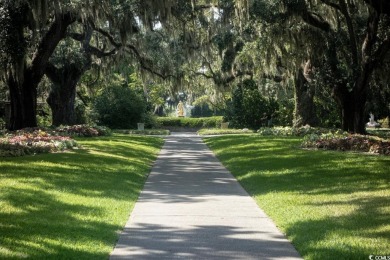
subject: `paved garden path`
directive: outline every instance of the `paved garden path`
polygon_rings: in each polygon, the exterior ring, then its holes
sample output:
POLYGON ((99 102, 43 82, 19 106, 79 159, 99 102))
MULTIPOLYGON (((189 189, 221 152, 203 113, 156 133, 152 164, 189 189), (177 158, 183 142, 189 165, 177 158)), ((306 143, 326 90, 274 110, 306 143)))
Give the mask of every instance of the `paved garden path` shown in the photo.
POLYGON ((154 165, 141 194, 114 250, 109 259, 283 259, 301 259, 300 255, 281 233, 230 173, 216 158, 197 135, 189 133, 173 133, 166 141, 154 165))

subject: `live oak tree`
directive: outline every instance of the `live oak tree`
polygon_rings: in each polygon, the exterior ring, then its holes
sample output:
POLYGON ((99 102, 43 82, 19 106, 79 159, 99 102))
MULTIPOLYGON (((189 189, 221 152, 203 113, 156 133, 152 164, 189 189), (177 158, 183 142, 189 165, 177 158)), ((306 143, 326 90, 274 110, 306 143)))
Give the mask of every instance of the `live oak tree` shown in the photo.
POLYGON ((65 6, 61 7, 50 3, 53 12, 49 12, 46 8, 50 5, 45 1, 11 1, 5 0, 0 3, 0 17, 2 26, 0 39, 1 53, 2 76, 9 89, 11 104, 11 108, 10 129, 17 129, 36 126, 36 115, 37 87, 44 74, 46 66, 50 57, 58 43, 65 37, 67 27, 76 20, 73 8, 65 6))
POLYGON ((96 47, 99 46, 106 45, 100 42, 99 38, 95 37, 94 42, 98 42, 97 46, 91 44, 94 33, 93 27, 87 23, 82 26, 82 33, 68 33, 68 37, 59 44, 48 63, 45 73, 52 82, 52 86, 47 101, 52 111, 52 124, 57 126, 60 125, 71 125, 76 123, 75 106, 76 94, 77 86, 84 73, 90 69, 94 61, 97 62, 108 56, 115 55, 118 49, 114 47, 106 51, 102 48, 96 47))
MULTIPOLYGON (((128 56, 147 74, 172 81, 172 88, 184 84, 190 85, 191 77, 200 75, 212 81, 217 88, 226 88, 238 78, 247 77, 289 82, 295 78, 295 85, 303 88, 299 91, 307 102, 297 101, 297 114, 315 110, 308 107, 299 107, 298 104, 309 104, 313 96, 313 87, 321 86, 331 91, 342 112, 343 129, 354 132, 364 132, 366 102, 374 74, 388 57, 389 44, 389 4, 384 0, 322 0, 318 1, 300 0, 255 0, 249 1, 229 0, 209 1, 163 0, 78 1, 16 0, 2 0, 0 4, 0 16, 2 27, 0 31, 0 49, 1 75, 8 87, 11 99, 11 130, 36 125, 36 105, 37 87, 45 72, 58 87, 62 76, 68 73, 73 82, 77 82, 80 74, 87 69, 90 57, 98 57, 97 52, 91 53, 91 47, 96 46, 92 36, 90 41, 86 30, 72 30, 77 27, 84 28, 88 25, 98 34, 105 38, 108 48, 99 50, 100 55, 115 50, 119 57, 128 56), (71 62, 61 64, 55 61, 53 54, 58 46, 66 37, 81 42, 79 52, 85 60, 76 70, 71 62), (261 64, 255 59, 245 59, 251 52, 269 64, 261 64), (258 33, 259 39, 254 41, 252 29, 258 33), (141 28, 134 34, 133 27, 141 28), (278 35, 272 32, 280 28, 278 35), (250 21, 251 13, 255 19, 250 21)), ((73 98, 73 90, 69 91, 65 87, 54 103, 60 104, 59 100, 73 98)), ((304 118, 315 118, 308 113, 304 118)))
POLYGON ((389 4, 385 1, 324 0, 320 1, 292 0, 278 0, 272 1, 254 0, 245 8, 239 7, 239 0, 234 5, 244 11, 239 20, 239 26, 230 31, 243 37, 246 32, 257 35, 259 39, 244 39, 244 48, 239 51, 239 55, 231 51, 230 67, 238 71, 245 69, 252 72, 255 77, 259 78, 263 77, 278 80, 294 79, 295 84, 295 121, 297 125, 308 123, 314 125, 316 117, 313 99, 316 90, 326 89, 332 93, 334 99, 340 107, 342 126, 345 131, 361 133, 365 132, 366 113, 365 108, 370 87, 373 83, 372 75, 378 70, 382 69, 382 65, 388 58, 389 44, 389 4))
MULTIPOLYGON (((11 102, 11 108, 10 129, 14 130, 26 127, 33 127, 37 125, 36 117, 37 87, 46 72, 51 76, 55 75, 53 66, 48 69, 50 59, 59 43, 67 37, 69 27, 75 23, 84 24, 108 24, 113 31, 118 31, 119 41, 123 43, 132 30, 134 23, 134 12, 144 16, 145 4, 150 4, 154 1, 121 0, 117 1, 101 1, 93 0, 85 1, 73 0, 69 1, 25 0, 1 0, 0 5, 0 22, 2 26, 0 30, 1 75, 9 90, 11 102)), ((158 8, 161 4, 154 3, 158 8)), ((77 81, 77 74, 75 79, 71 79, 77 81)))
POLYGON ((93 21, 102 20, 109 21, 109 14, 113 14, 113 6, 110 1, 77 1, 77 0, 62 2, 57 0, 53 1, 41 0, 20 0, 14 1, 8 0, 0 1, 0 21, 3 26, 0 31, 2 37, 0 38, 1 60, 2 69, 1 74, 9 90, 11 102, 11 108, 10 129, 14 130, 26 127, 33 127, 37 125, 36 114, 37 87, 46 72, 52 56, 59 43, 67 37, 68 30, 71 25, 77 23, 83 24, 93 21))
POLYGON ((295 0, 280 0, 283 7, 278 14, 284 19, 299 19, 304 25, 308 25, 316 30, 314 37, 304 39, 308 42, 302 46, 307 53, 312 66, 309 77, 331 89, 334 98, 339 105, 342 112, 342 126, 344 130, 359 133, 365 133, 366 113, 365 109, 368 93, 374 72, 380 68, 390 49, 390 22, 389 17, 390 11, 388 1, 363 1, 343 0, 334 1, 328 0, 315 1, 295 0))

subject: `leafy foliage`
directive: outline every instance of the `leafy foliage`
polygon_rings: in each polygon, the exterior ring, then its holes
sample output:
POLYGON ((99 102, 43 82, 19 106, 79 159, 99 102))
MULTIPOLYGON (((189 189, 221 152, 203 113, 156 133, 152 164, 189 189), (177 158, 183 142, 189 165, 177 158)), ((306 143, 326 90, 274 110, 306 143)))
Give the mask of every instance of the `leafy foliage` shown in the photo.
POLYGON ((138 122, 143 122, 146 111, 146 102, 143 97, 133 89, 128 87, 125 82, 120 80, 115 82, 111 86, 107 86, 96 99, 94 105, 94 110, 95 110, 98 123, 115 129, 136 128, 138 122))
POLYGON ((244 80, 244 82, 238 85, 233 92, 232 100, 230 102, 225 120, 228 121, 233 128, 242 128, 247 127, 252 129, 256 129, 263 125, 267 125, 272 116, 275 112, 277 108, 272 100, 268 100, 261 95, 256 84, 253 80, 244 80))
POLYGON ((205 104, 203 104, 195 105, 191 111, 191 117, 204 117, 211 116, 213 115, 213 111, 212 111, 207 103, 205 104))

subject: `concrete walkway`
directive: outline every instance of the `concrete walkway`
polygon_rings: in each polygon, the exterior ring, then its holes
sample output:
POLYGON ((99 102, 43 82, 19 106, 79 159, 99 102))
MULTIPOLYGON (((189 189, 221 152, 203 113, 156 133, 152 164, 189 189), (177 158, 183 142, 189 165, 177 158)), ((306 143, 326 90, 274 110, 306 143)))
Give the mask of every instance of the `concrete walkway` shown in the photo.
POLYGON ((199 137, 190 133, 174 133, 168 137, 149 176, 142 192, 112 254, 109 259, 263 259, 302 259, 297 252, 281 233, 230 173, 225 169, 199 137))

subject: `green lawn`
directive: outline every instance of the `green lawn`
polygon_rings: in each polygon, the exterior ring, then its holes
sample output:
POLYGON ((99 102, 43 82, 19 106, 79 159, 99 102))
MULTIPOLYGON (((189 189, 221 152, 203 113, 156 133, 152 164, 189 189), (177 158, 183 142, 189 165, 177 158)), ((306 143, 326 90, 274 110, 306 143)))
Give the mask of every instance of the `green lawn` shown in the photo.
POLYGON ((323 151, 309 151, 298 148, 302 139, 296 138, 264 137, 254 135, 248 136, 241 135, 206 138, 205 141, 227 168, 233 173, 243 186, 255 199, 260 206, 275 222, 280 229, 285 233, 305 259, 368 259, 369 255, 390 255, 390 157, 350 153, 323 151))
POLYGON ((118 232, 122 229, 135 202, 160 148, 163 142, 161 138, 123 135, 115 135, 110 137, 77 139, 84 149, 64 153, 52 154, 46 154, 16 158, 0 158, 0 259, 24 258, 43 259, 107 259, 118 237, 118 232))

